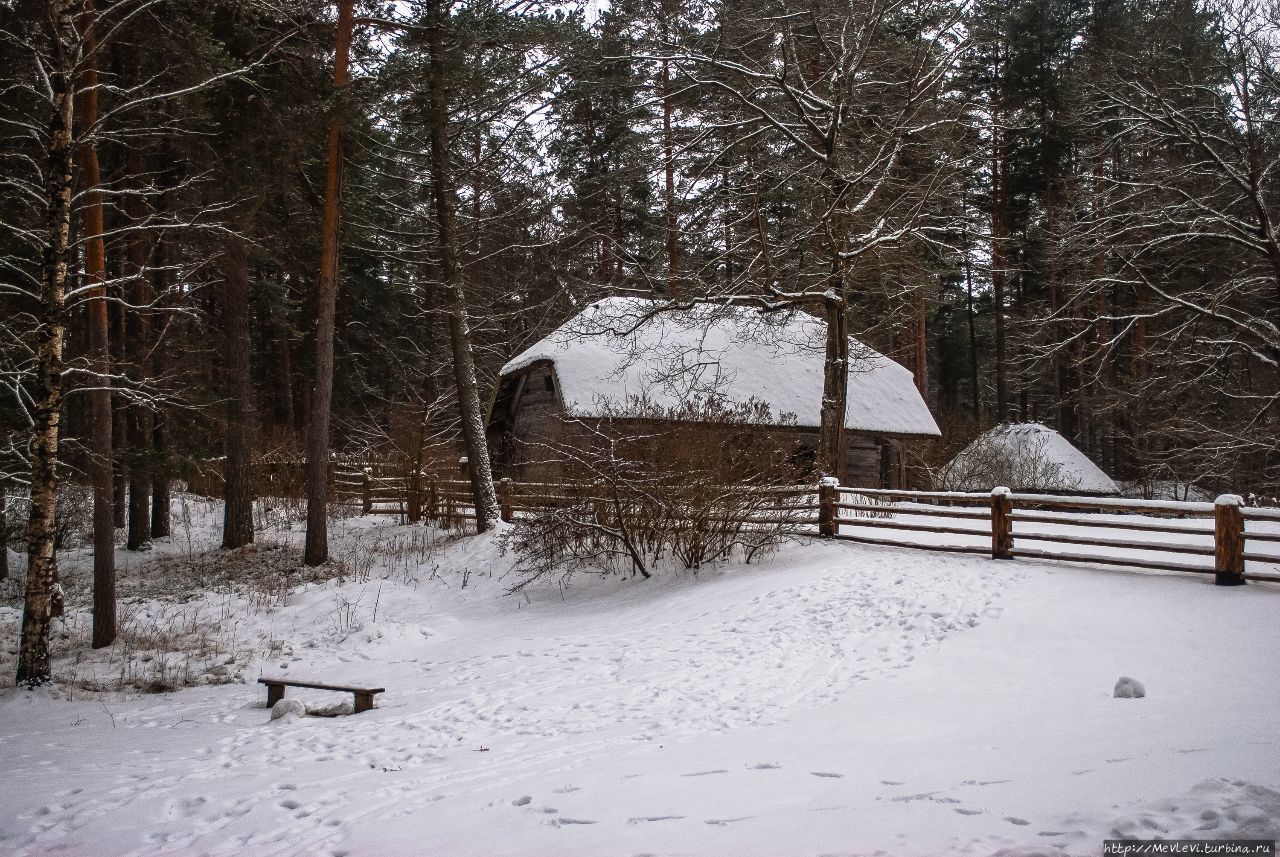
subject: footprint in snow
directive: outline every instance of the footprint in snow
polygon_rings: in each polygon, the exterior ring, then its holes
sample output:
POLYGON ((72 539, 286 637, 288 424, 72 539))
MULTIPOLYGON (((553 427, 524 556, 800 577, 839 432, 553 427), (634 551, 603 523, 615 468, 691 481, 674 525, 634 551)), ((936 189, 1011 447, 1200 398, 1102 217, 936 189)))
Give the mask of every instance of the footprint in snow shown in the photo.
POLYGON ((782 768, 782 764, 778 762, 762 762, 748 765, 748 769, 757 770, 773 770, 782 768))
POLYGON ((653 822, 673 820, 679 820, 684 818, 684 816, 676 815, 664 815, 660 816, 636 817, 628 819, 627 824, 634 825, 646 822, 653 822))
POLYGON ((827 778, 843 778, 844 774, 833 772, 829 772, 813 771, 815 772, 810 772, 812 776, 827 778))
POLYGON ((697 777, 711 775, 728 773, 727 769, 716 769, 712 770, 701 771, 681 774, 682 777, 697 777))
POLYGON ((1019 826, 1025 826, 1031 824, 1028 820, 1012 816, 1007 816, 1002 819, 1009 823, 1019 826))
POLYGON ((745 817, 740 817, 724 819, 709 819, 704 821, 704 824, 708 825, 724 827, 737 822, 747 820, 751 818, 749 815, 745 817))
POLYGON ((597 823, 593 820, 580 819, 572 818, 562 817, 554 819, 550 822, 553 826, 576 825, 589 825, 597 823))
POLYGON ((530 804, 532 800, 532 796, 526 795, 517 798, 511 801, 512 805, 517 807, 526 806, 530 804))
POLYGON ((954 808, 954 812, 964 815, 969 816, 981 814, 985 811, 982 810, 958 807, 954 808))

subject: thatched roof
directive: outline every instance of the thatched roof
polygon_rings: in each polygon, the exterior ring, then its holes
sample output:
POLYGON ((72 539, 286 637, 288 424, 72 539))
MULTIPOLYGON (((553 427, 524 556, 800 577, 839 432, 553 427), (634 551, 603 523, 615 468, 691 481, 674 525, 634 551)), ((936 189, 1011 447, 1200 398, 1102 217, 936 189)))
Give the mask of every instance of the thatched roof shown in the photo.
MULTIPOLYGON (((543 360, 551 364, 568 414, 583 417, 617 414, 638 405, 651 414, 655 409, 675 412, 696 398, 714 399, 729 405, 762 404, 767 415, 760 423, 811 427, 820 425, 825 343, 825 323, 801 311, 766 313, 747 308, 701 305, 692 309, 664 312, 645 318, 660 303, 632 298, 610 298, 598 301, 504 365, 502 376, 512 376, 543 360)), ((939 429, 914 384, 911 371, 852 339, 846 428, 867 434, 939 436, 939 429)))
POLYGON ((1057 431, 1037 422, 996 426, 979 436, 942 470, 939 476, 939 487, 947 490, 982 491, 1001 486, 1018 491, 1039 491, 1059 493, 1116 494, 1120 491, 1112 479, 1057 431))

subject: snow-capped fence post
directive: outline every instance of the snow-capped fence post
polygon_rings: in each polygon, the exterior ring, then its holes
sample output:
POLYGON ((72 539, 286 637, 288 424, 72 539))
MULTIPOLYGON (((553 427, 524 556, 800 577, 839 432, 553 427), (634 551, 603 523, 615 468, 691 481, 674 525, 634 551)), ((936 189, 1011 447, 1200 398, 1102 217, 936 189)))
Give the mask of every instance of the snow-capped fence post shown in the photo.
POLYGON ((372 507, 372 503, 371 468, 365 466, 361 471, 361 492, 362 514, 366 515, 370 514, 372 507))
POLYGON ((823 477, 820 481, 818 490, 819 508, 819 535, 824 538, 831 538, 838 534, 839 526, 836 517, 836 502, 839 480, 834 477, 823 477))
POLYGON ((1013 559, 1013 542, 1012 493, 1008 487, 995 487, 991 493, 991 515, 992 559, 1013 559))
POLYGON ((1244 545, 1245 539, 1244 519, 1242 510, 1243 498, 1233 494, 1225 494, 1216 498, 1214 506, 1215 516, 1215 584, 1219 586, 1233 586, 1244 585, 1244 545))
POLYGON ((501 520, 508 523, 512 521, 514 513, 513 506, 513 485, 510 478, 503 478, 498 481, 497 485, 499 494, 500 514, 501 520))

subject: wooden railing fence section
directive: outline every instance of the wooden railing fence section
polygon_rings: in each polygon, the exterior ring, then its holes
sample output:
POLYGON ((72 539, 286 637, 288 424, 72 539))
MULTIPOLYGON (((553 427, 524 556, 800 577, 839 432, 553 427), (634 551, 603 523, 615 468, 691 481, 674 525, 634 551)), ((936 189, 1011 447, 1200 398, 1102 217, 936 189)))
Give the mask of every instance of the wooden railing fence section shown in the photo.
MULTIPOLYGON (((852 488, 824 478, 817 486, 722 486, 712 490, 753 500, 746 516, 734 520, 747 525, 795 525, 795 532, 876 545, 989 555, 998 560, 1030 559, 1063 561, 1214 575, 1217 585, 1234 586, 1250 580, 1280 582, 1280 572, 1249 570, 1248 563, 1280 566, 1280 509, 1247 507, 1238 495, 1222 495, 1213 503, 1021 494, 1000 487, 990 492, 938 492, 852 488), (1181 558, 1209 560, 1198 564, 1181 558)), ((333 499, 359 506, 362 514, 395 515, 407 523, 428 522, 456 530, 476 519, 469 481, 423 472, 406 472, 378 462, 341 461, 332 466, 333 499)), ((569 504, 615 503, 604 486, 557 482, 519 482, 503 478, 497 484, 501 520, 508 522, 569 504)), ((188 470, 188 489, 211 497, 221 494, 221 462, 200 462, 188 470)), ((278 463, 260 470, 260 488, 298 490, 288 468, 278 463)), ((703 512, 685 522, 691 527, 709 526, 727 519, 703 512)))

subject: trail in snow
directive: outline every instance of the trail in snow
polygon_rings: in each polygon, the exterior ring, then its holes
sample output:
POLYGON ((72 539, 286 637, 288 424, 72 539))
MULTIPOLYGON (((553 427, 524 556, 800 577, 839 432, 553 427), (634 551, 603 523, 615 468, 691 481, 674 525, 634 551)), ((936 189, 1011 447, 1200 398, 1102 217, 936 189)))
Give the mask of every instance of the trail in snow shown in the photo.
MULTIPOLYGON (((63 701, 11 690, 0 696, 0 763, 7 784, 0 806, 0 851, 21 856, 48 853, 266 855, 814 854, 821 853, 1095 853, 1105 834, 1204 829, 1213 835, 1275 829, 1280 763, 1272 726, 1280 703, 1273 685, 1280 595, 1267 587, 1219 590, 1201 581, 828 544, 797 545, 764 564, 647 581, 587 580, 567 591, 540 589, 531 600, 500 596, 503 558, 482 540, 469 540, 441 558, 479 571, 466 591, 454 579, 403 586, 383 581, 376 623, 368 616, 337 634, 329 617, 334 598, 370 582, 306 589, 260 622, 292 642, 261 671, 385 685, 376 710, 353 717, 269 722, 258 686, 201 687, 167 695, 63 701), (1122 673, 1147 685, 1145 699, 1113 700, 1110 688, 1122 673)), ((326 703, 334 696, 292 689, 289 696, 326 703)))

